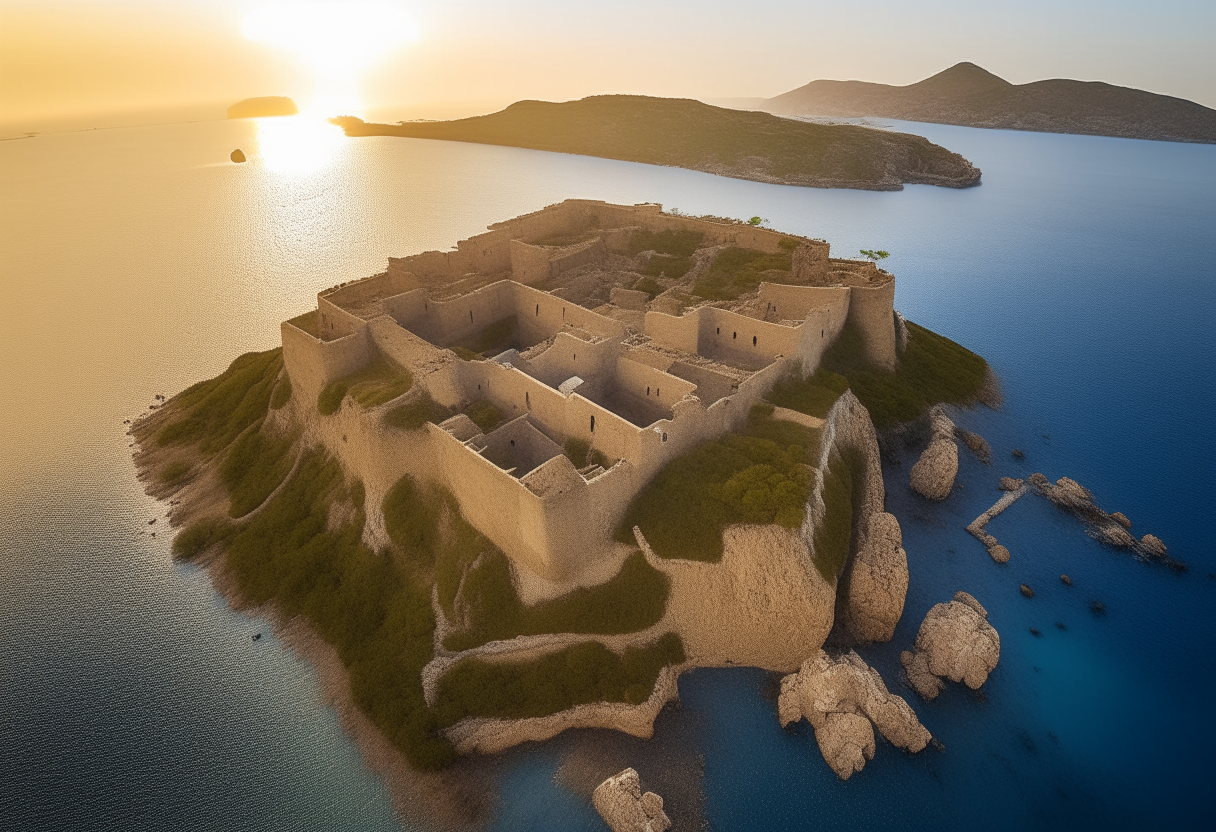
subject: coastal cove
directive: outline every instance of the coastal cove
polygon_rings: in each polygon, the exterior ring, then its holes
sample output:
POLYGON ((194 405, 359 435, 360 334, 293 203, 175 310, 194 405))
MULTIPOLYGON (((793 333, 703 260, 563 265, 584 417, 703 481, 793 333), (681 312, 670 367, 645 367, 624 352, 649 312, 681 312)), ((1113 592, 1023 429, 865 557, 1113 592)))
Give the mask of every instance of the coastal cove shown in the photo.
MULTIPOLYGON (((906 487, 913 456, 886 468, 887 508, 900 518, 912 576, 904 616, 891 643, 860 651, 947 747, 910 758, 887 746, 846 785, 835 780, 806 728, 782 732, 761 671, 699 669, 680 680, 683 711, 660 716, 655 740, 640 757, 704 756, 704 814, 718 829, 844 822, 897 826, 906 811, 944 828, 1054 826, 1105 828, 1201 825, 1204 750, 1216 737, 1200 701, 1213 680, 1216 582, 1203 519, 1215 492, 1209 406, 1198 380, 1212 377, 1216 340, 1212 330, 1216 160, 1210 147, 899 124, 961 153, 985 171, 983 186, 960 191, 913 185, 898 193, 809 191, 672 169, 508 148, 395 138, 341 139, 289 161, 273 155, 291 144, 262 122, 222 122, 41 137, 0 146, 3 181, 5 281, 12 300, 5 372, 5 462, 0 660, 18 679, 2 696, 5 779, 18 787, 0 802, 2 825, 74 828, 89 813, 109 828, 398 828, 386 786, 368 771, 318 688, 316 671, 269 634, 268 622, 228 610, 197 566, 172 564, 162 511, 136 483, 122 422, 197 379, 215 375, 238 353, 274 346, 279 322, 310 306, 317 290, 382 270, 386 257, 445 247, 498 221, 569 197, 659 203, 693 214, 767 217, 774 229, 830 240, 837 251, 882 246, 898 279, 896 309, 985 356, 1005 381, 1006 409, 955 414, 958 425, 984 434, 996 453, 991 467, 964 453, 955 494, 931 506, 906 487), (960 688, 927 705, 898 684, 899 660, 928 609, 962 588, 980 599, 1003 638, 1002 660, 980 699, 960 688), (994 502, 998 476, 1073 476, 1142 532, 1158 533, 1191 570, 1180 575, 1102 547, 1044 500, 1022 500, 990 525, 1014 556, 1000 568, 962 528, 994 502), (86 268, 94 283, 86 296, 69 293, 67 278, 86 268), (245 147, 250 164, 224 163, 232 147, 245 147), (1089 600, 1105 603, 1104 618, 1089 613, 1089 600), (1029 601, 1016 591, 1023 581, 1037 590, 1029 601)), ((494 828, 602 829, 589 801, 552 779, 578 737, 512 751, 499 760, 494 828)))

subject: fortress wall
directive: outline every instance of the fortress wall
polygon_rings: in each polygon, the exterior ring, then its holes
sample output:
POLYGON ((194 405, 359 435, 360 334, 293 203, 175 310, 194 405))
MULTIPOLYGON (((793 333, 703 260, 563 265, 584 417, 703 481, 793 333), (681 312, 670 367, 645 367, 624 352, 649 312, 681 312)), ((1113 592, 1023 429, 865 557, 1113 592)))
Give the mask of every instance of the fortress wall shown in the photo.
POLYGON ((696 384, 645 364, 634 361, 624 355, 615 361, 613 382, 617 391, 630 395, 659 407, 669 408, 685 396, 693 393, 696 388, 696 384))
POLYGON ((882 285, 861 287, 851 287, 851 298, 848 319, 856 325, 863 335, 867 357, 877 365, 893 372, 896 367, 896 355, 894 313, 893 307, 895 283, 891 280, 882 285))
POLYGON ((624 458, 636 465, 640 460, 639 435, 646 431, 591 400, 575 392, 567 397, 564 412, 565 436, 584 440, 613 459, 624 458), (592 418, 594 418, 594 431, 592 427, 592 418))
POLYGON ((466 269, 457 268, 453 261, 452 252, 428 251, 403 258, 389 258, 389 273, 403 277, 413 275, 423 283, 428 284, 451 280, 465 273, 466 269))
POLYGON ((533 245, 514 239, 509 242, 510 258, 510 265, 513 279, 523 284, 530 285, 547 281, 550 276, 550 266, 554 250, 547 248, 533 245))
POLYGON ((410 276, 400 272, 394 273, 386 272, 351 282, 345 286, 329 290, 320 294, 328 301, 340 307, 345 308, 362 303, 399 294, 412 288, 410 276))
POLYGON ((416 324, 429 310, 429 300, 426 290, 422 288, 417 288, 386 298, 383 302, 382 306, 385 312, 389 315, 402 327, 411 331, 416 331, 416 324))
POLYGON ((361 328, 364 324, 363 320, 338 306, 324 297, 318 296, 318 321, 321 339, 330 340, 344 337, 361 328))
POLYGON ((731 378, 708 368, 690 364, 681 361, 671 362, 667 370, 668 374, 689 381, 696 385, 695 395, 699 398, 702 404, 707 408, 720 399, 732 395, 735 391, 735 381, 731 378))
POLYGON ((571 199, 549 206, 538 211, 488 226, 493 231, 502 233, 510 239, 520 239, 530 242, 557 235, 565 234, 590 228, 593 224, 592 220, 598 216, 601 209, 606 204, 596 201, 571 199))
POLYGON ((849 287, 837 286, 826 287, 814 286, 796 286, 761 282, 759 289, 759 301, 767 303, 774 308, 779 318, 786 320, 803 320, 813 308, 844 302, 846 309, 850 296, 849 287))
POLYGON ((827 282, 828 266, 830 255, 830 246, 826 243, 815 241, 802 241, 793 253, 792 258, 791 280, 801 284, 822 285, 827 282))
POLYGON ((374 349, 365 326, 355 333, 330 341, 324 341, 311 335, 288 321, 281 324, 284 360, 293 385, 304 401, 314 400, 328 382, 347 376, 365 366, 374 357, 374 349))
POLYGON ((510 235, 500 231, 490 231, 456 243, 466 271, 474 271, 484 274, 490 274, 511 269, 510 235))
POLYGON ((702 307, 696 310, 699 318, 699 339, 697 353, 708 358, 743 367, 756 369, 768 365, 779 355, 796 355, 801 338, 800 328, 771 323, 711 307, 702 307))
POLYGON ((562 454, 562 448, 529 423, 527 414, 522 414, 485 435, 486 445, 482 454, 486 458, 505 471, 515 469, 512 475, 517 478, 521 478, 554 457, 562 454))
POLYGON ((565 332, 559 332, 548 349, 531 360, 519 360, 520 366, 531 376, 555 388, 571 377, 577 375, 589 384, 595 384, 597 380, 611 375, 617 358, 623 348, 617 340, 601 340, 596 343, 590 343, 565 332))
POLYGON ((486 327, 515 313, 515 305, 509 289, 511 284, 506 281, 501 281, 468 294, 446 301, 424 301, 424 315, 413 322, 411 329, 424 339, 438 346, 443 346, 472 337, 486 327))
POLYGON ((415 335, 397 324, 395 320, 387 315, 380 315, 370 320, 367 325, 369 334, 373 342, 380 351, 400 365, 413 371, 420 367, 441 363, 451 360, 450 355, 415 335))
POLYGON ((655 311, 647 311, 644 318, 644 333, 657 343, 691 354, 697 354, 700 337, 700 324, 696 312, 680 316, 674 316, 655 311))
POLYGON ((555 276, 572 269, 593 262, 603 255, 606 250, 602 240, 595 238, 577 246, 561 249, 550 259, 549 276, 555 276))
POLYGON ((797 356, 802 362, 794 369, 802 376, 813 374, 818 368, 824 353, 835 342, 844 326, 850 306, 849 298, 847 296, 831 304, 816 308, 809 311, 801 328, 802 339, 797 356))
POLYGON ((510 281, 502 281, 512 293, 520 327, 520 333, 524 343, 534 344, 553 336, 567 326, 578 327, 594 334, 611 337, 625 335, 625 326, 618 321, 603 316, 576 304, 540 290, 510 281))
POLYGON ((629 243, 636 226, 627 227, 605 230, 601 233, 600 238, 606 250, 613 253, 622 254, 629 254, 629 243))

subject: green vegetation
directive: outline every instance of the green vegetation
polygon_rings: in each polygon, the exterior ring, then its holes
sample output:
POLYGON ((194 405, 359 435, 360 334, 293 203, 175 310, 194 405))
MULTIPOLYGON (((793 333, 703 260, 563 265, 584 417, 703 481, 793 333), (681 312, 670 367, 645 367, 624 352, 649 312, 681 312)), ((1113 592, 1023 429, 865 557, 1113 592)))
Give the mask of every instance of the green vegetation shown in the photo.
POLYGON ((513 585, 509 560, 499 552, 486 557, 466 575, 462 596, 468 606, 468 628, 447 637, 445 647, 452 651, 465 650, 491 641, 547 633, 580 633, 617 634, 641 631, 657 623, 664 615, 670 582, 664 574, 650 566, 641 552, 637 551, 627 559, 614 579, 598 586, 576 590, 558 599, 528 607, 520 601, 513 585))
POLYGON ((847 324, 838 341, 824 354, 823 366, 847 378, 851 389, 869 412, 876 427, 881 430, 895 424, 917 419, 931 406, 938 403, 972 404, 977 400, 985 380, 987 365, 984 359, 949 339, 913 323, 908 323, 909 337, 907 348, 899 358, 897 370, 891 373, 876 368, 865 359, 861 334, 855 327, 847 324))
POLYGON ((278 348, 263 353, 247 353, 239 357, 219 376, 196 384, 171 399, 176 418, 157 432, 156 441, 159 446, 195 442, 204 457, 209 457, 231 444, 239 435, 266 415, 272 391, 282 366, 282 349, 278 348))
POLYGON ((388 411, 384 416, 384 421, 391 426, 411 431, 420 429, 428 422, 439 424, 451 415, 450 410, 437 403, 425 390, 411 401, 398 406, 388 411))
POLYGON ((763 524, 776 523, 792 529, 801 526, 814 472, 810 466, 818 452, 820 438, 818 432, 794 423, 768 419, 763 406, 753 413, 746 435, 732 434, 703 445, 669 463, 633 501, 616 536, 623 542, 632 541, 632 528, 638 525, 657 556, 715 562, 723 555, 722 530, 735 523, 763 524))
POLYGON ((192 470, 192 465, 184 460, 179 460, 164 467, 157 475, 157 480, 163 484, 173 484, 183 479, 192 470))
POLYGON ((220 467, 220 476, 231 498, 230 517, 241 517, 261 505, 282 482, 292 468, 294 457, 290 452, 298 438, 296 434, 273 437, 264 434, 260 425, 241 436, 230 448, 220 467))
POLYGON ((853 470, 856 462, 849 451, 842 455, 834 447, 829 456, 822 494, 825 506, 824 522, 814 530, 815 566, 825 581, 832 583, 843 569, 849 554, 853 519, 854 483, 853 470))
POLYGON ((503 417, 501 411, 489 401, 483 399, 473 402, 464 412, 483 433, 488 433, 501 422, 503 417))
POLYGON ((881 250, 860 250, 859 253, 865 257, 875 262, 888 258, 891 254, 889 252, 881 250))
POLYGON ((652 277, 648 276, 642 278, 636 282, 632 288, 635 290, 646 292, 652 299, 663 291, 663 287, 652 277))
POLYGON ((450 348, 461 360, 468 361, 482 361, 486 360, 485 356, 475 352, 465 347, 459 346, 455 346, 450 348))
POLYGON ((599 465, 606 470, 612 467, 612 462, 602 451, 591 447, 590 443, 583 440, 571 437, 564 444, 564 452, 577 469, 582 469, 588 465, 595 464, 599 465))
POLYGON ((518 338, 518 316, 512 315, 488 325, 473 335, 450 347, 459 356, 465 360, 480 360, 487 354, 497 354, 514 346, 518 338))
POLYGON ((375 359, 358 372, 330 383, 318 395, 318 412, 324 415, 331 415, 337 412, 347 393, 365 409, 381 405, 406 393, 412 387, 412 377, 410 373, 382 354, 378 354, 375 359))
POLYGON ((273 391, 270 402, 270 408, 274 410, 280 409, 287 404, 291 397, 293 390, 291 381, 288 374, 284 371, 273 391))
POLYGON ((437 708, 442 724, 452 724, 467 716, 514 718, 540 717, 584 703, 603 701, 639 704, 648 698, 663 667, 681 663, 686 659, 682 644, 677 634, 668 633, 646 648, 627 650, 621 657, 597 642, 580 644, 524 664, 493 663, 478 659, 461 661, 440 680, 437 708))
POLYGON ((700 247, 704 237, 703 233, 691 230, 675 230, 653 231, 646 229, 638 229, 632 233, 629 243, 629 252, 635 255, 645 251, 654 251, 660 255, 688 258, 700 247))
POLYGON ((980 175, 964 158, 917 136, 850 125, 826 125, 787 119, 769 114, 726 109, 690 100, 607 94, 564 103, 520 101, 497 113, 452 121, 371 124, 349 117, 334 119, 351 136, 388 135, 513 146, 700 170, 744 179, 755 178, 761 166, 766 177, 793 184, 892 188, 896 182, 935 182, 956 187, 978 184, 980 175))
POLYGON ((234 526, 229 522, 218 518, 205 518, 186 527, 176 535, 172 544, 172 551, 175 557, 188 561, 193 559, 214 544, 225 542, 231 535, 234 526))
POLYGON ((784 237, 778 241, 778 246, 783 250, 791 252, 797 248, 801 244, 801 240, 793 237, 784 237))
POLYGON ((761 281, 782 282, 782 277, 766 276, 762 273, 769 270, 791 271, 792 257, 791 253, 768 254, 759 251, 737 247, 729 247, 716 257, 707 273, 693 283, 692 291, 696 296, 711 300, 732 300, 747 292, 756 291, 761 281))
POLYGON ((747 224, 754 227, 759 227, 767 224, 768 220, 763 218, 759 216, 753 216, 746 221, 746 225, 747 224))
POLYGON ((650 277, 665 277, 675 279, 683 277, 689 270, 692 264, 691 258, 665 255, 653 255, 650 260, 645 270, 645 274, 650 277))
POLYGON ((829 410, 836 401, 849 387, 848 379, 841 375, 821 367, 814 375, 806 379, 788 378, 777 383, 766 398, 778 406, 819 418, 825 418, 829 410))

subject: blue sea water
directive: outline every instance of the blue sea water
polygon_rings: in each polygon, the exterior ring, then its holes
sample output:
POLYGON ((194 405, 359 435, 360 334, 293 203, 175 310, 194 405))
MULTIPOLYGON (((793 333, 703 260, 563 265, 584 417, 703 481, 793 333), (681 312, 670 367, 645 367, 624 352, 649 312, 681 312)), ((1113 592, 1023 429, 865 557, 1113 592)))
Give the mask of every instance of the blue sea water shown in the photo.
MULTIPOLYGON (((222 369, 237 353, 276 345, 280 320, 312 307, 316 290, 382 269, 385 256, 446 247, 494 222, 569 197, 661 202, 689 213, 766 217, 775 228, 827 239, 838 256, 874 246, 890 250, 899 307, 907 316, 985 355, 1004 381, 1005 409, 964 412, 958 421, 991 441, 995 464, 986 467, 964 452, 956 492, 940 506, 917 499, 906 487, 910 458, 887 468, 888 508, 900 518, 912 573, 905 614, 893 642, 860 651, 946 747, 909 756, 881 742, 874 761, 845 784, 833 777, 808 730, 781 731, 758 670, 697 670, 681 679, 681 697, 705 764, 705 813, 714 829, 1191 829, 1214 828, 1210 795, 1216 727, 1208 704, 1216 677, 1216 560, 1208 533, 1216 490, 1216 372, 1216 147, 898 123, 964 155, 984 170, 984 185, 963 192, 917 185, 895 193, 800 189, 724 179, 688 171, 512 149, 398 139, 341 140, 256 122, 219 122, 62 134, 0 143, 0 350, 0 824, 3 829, 399 829, 385 785, 368 770, 321 695, 314 671, 269 634, 268 624, 229 610, 199 569, 172 563, 161 507, 141 493, 122 424, 152 401, 222 369), (1003 638, 1001 660, 980 697, 957 685, 928 705, 898 685, 898 662, 927 610, 962 588, 978 597, 1003 638), (1014 555, 998 567, 962 528, 995 500, 997 477, 1037 472, 1076 479, 1191 566, 1184 575, 1138 561, 1091 541, 1076 522, 1038 498, 1025 498, 989 526, 1014 555), (252 158, 244 167, 225 163, 238 145, 252 158)), ((552 781, 561 755, 544 745, 507 756, 493 829, 604 829, 590 804, 552 781)))

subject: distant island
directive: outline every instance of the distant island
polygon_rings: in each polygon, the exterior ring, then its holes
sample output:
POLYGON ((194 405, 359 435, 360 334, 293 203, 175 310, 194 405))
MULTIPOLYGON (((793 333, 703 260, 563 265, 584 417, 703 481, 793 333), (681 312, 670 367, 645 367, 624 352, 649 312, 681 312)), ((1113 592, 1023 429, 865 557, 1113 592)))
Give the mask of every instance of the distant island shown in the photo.
POLYGON ((927 79, 904 87, 856 81, 818 80, 768 100, 766 109, 779 114, 849 117, 868 116, 976 127, 1198 143, 1216 143, 1216 111, 1191 101, 1105 83, 1058 79, 1015 85, 974 64, 965 61, 927 79))
POLYGON ((245 99, 230 106, 227 111, 227 119, 233 119, 296 115, 300 111, 292 98, 284 96, 265 96, 245 99))
POLYGON ((393 136, 493 144, 684 168, 738 179, 812 187, 899 190, 906 184, 927 184, 960 188, 980 184, 981 171, 960 155, 917 136, 856 126, 808 124, 763 113, 726 109, 691 100, 607 94, 564 103, 520 101, 495 114, 451 121, 374 124, 351 116, 332 119, 350 136, 393 136))

